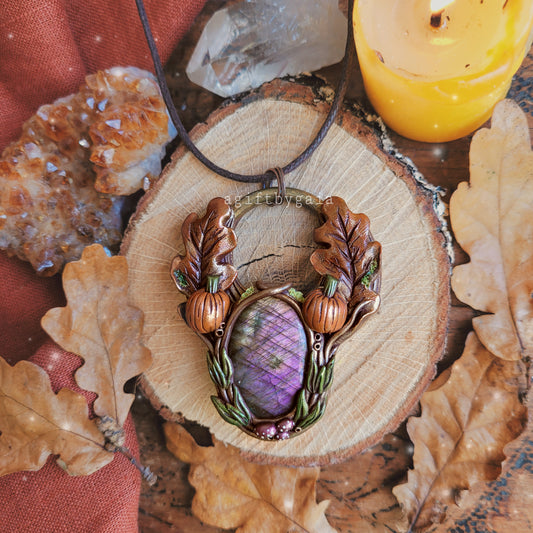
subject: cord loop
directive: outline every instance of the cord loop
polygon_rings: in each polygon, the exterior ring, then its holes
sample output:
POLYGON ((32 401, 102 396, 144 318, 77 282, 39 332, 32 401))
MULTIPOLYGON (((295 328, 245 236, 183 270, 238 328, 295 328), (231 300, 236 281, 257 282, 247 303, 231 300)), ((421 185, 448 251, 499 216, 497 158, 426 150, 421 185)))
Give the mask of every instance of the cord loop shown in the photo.
POLYGON ((265 175, 274 177, 263 181, 261 189, 266 189, 271 187, 274 180, 276 181, 277 187, 276 204, 282 204, 286 197, 286 189, 285 182, 284 178, 285 174, 282 168, 275 167, 266 171, 265 175))

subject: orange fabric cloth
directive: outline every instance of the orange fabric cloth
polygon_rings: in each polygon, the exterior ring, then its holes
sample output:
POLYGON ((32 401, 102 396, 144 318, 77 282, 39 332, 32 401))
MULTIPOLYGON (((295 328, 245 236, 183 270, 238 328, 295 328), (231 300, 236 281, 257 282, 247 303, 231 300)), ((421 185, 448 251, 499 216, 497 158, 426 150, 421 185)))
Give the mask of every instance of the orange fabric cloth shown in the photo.
MULTIPOLYGON (((41 105, 77 91, 87 74, 114 66, 135 66, 152 70, 151 60, 133 0, 6 0, 0 3, 0 151, 19 136, 22 124, 41 105)), ((126 458, 117 453, 111 464, 90 476, 71 477, 64 473, 51 458, 39 472, 22 472, 0 478, 0 532, 5 533, 137 533, 138 501, 141 483, 139 474, 126 458)), ((38 278, 29 265, 0 252, 0 354, 11 364, 30 357, 50 374, 54 390, 66 386, 81 393, 73 378, 73 373, 81 364, 80 358, 62 350, 48 339, 40 327, 40 318, 49 308, 65 304, 59 277, 48 279, 38 278)), ((146 8, 162 59, 166 59, 204 4, 205 0, 145 0, 146 8)), ((130 417, 126 425, 126 444, 136 456, 138 452, 133 424, 130 417)), ((94 394, 84 392, 89 404, 94 400, 94 394)))

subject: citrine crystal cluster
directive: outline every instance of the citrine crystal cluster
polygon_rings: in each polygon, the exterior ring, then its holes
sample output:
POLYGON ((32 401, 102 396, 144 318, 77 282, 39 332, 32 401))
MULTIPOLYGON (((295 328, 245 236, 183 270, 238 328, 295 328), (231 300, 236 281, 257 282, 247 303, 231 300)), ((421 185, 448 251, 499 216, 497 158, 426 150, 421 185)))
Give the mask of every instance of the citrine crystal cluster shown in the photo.
POLYGON ((126 196, 142 188, 147 189, 160 173, 164 147, 175 134, 155 80, 150 73, 133 67, 116 67, 88 76, 79 92, 43 106, 24 125, 21 137, 5 149, 0 160, 0 248, 30 262, 38 273, 48 276, 58 272, 64 263, 79 258, 84 247, 95 242, 111 249, 121 241, 122 220, 121 212, 126 196))

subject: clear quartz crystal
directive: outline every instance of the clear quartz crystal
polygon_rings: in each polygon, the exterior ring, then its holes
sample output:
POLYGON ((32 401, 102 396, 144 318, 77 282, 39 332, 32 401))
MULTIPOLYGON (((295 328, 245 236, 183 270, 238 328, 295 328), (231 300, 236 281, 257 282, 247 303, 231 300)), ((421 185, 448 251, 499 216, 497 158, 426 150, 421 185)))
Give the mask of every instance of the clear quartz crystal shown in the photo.
POLYGON ((347 30, 346 19, 338 8, 338 0, 246 0, 216 12, 206 25, 187 67, 186 71, 191 81, 219 95, 227 97, 257 87, 263 83, 285 75, 295 75, 308 71, 313 71, 341 60, 344 54, 347 30))

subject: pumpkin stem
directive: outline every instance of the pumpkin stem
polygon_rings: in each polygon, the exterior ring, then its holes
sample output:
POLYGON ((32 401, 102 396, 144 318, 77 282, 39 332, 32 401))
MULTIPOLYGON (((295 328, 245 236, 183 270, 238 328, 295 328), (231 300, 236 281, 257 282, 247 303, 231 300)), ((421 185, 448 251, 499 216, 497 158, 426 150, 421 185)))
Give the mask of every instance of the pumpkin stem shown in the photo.
POLYGON ((207 276, 206 292, 211 293, 215 293, 218 291, 219 277, 221 276, 207 276))
POLYGON ((329 298, 333 297, 333 296, 335 292, 339 281, 330 275, 327 275, 325 285, 324 292, 325 296, 329 298))

